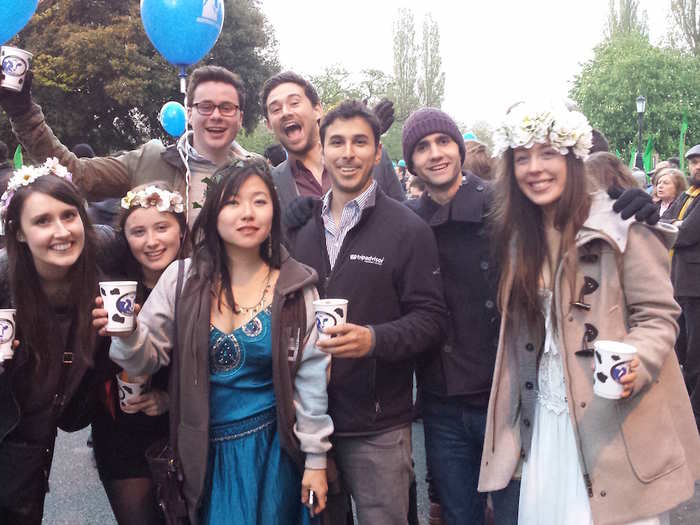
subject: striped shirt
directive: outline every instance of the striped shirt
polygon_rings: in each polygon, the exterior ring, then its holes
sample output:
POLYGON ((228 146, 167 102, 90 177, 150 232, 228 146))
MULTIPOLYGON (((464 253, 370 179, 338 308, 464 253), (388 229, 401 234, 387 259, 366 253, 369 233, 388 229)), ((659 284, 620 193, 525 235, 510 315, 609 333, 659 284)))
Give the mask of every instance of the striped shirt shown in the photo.
POLYGON ((332 191, 327 192, 323 199, 321 215, 324 223, 326 245, 331 269, 334 267, 336 260, 348 231, 354 227, 359 221, 362 215, 364 209, 374 206, 377 186, 376 181, 372 181, 372 185, 354 199, 346 203, 343 208, 340 219, 340 224, 336 225, 331 210, 330 204, 332 196, 332 191))

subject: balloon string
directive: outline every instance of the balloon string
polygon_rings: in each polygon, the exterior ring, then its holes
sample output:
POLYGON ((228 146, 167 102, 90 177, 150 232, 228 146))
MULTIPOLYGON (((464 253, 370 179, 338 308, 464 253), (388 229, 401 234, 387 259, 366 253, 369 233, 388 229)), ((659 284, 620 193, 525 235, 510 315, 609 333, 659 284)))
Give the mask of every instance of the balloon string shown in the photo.
POLYGON ((187 107, 186 84, 186 70, 184 66, 181 66, 180 69, 179 73, 180 83, 180 91, 184 96, 184 106, 187 107))

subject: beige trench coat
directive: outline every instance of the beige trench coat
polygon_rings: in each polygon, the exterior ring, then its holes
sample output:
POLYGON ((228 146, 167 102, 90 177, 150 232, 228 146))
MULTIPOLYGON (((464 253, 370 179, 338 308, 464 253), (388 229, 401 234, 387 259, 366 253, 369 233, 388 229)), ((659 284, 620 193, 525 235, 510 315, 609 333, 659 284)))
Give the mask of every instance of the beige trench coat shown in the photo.
MULTIPOLYGON (((595 194, 588 219, 577 236, 579 262, 575 290, 580 290, 585 276, 595 278, 600 288, 586 297, 590 311, 572 306, 567 277, 561 266, 556 274, 554 294, 569 412, 578 441, 579 458, 589 492, 592 515, 596 525, 619 524, 659 514, 690 498, 694 492, 694 481, 700 477, 700 439, 676 356, 673 349, 678 330, 676 320, 680 310, 674 299, 670 281, 668 248, 675 238, 675 229, 661 224, 653 228, 630 220, 624 221, 612 211, 610 198, 600 192, 595 194), (576 355, 584 339, 584 323, 593 324, 599 331, 597 340, 617 340, 636 346, 640 363, 633 396, 626 400, 606 400, 593 395, 592 356, 576 355)), ((504 488, 513 476, 521 456, 526 457, 527 444, 521 443, 520 420, 522 381, 515 352, 522 352, 529 343, 540 349, 542 334, 534 335, 518 328, 518 318, 508 314, 506 305, 502 319, 499 345, 489 406, 479 485, 479 491, 492 491, 504 488)))

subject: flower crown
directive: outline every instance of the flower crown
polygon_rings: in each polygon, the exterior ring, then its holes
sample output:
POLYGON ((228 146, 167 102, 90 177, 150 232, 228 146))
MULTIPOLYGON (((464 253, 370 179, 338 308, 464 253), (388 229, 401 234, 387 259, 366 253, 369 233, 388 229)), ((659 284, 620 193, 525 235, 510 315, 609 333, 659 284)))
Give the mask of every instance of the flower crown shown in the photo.
POLYGON ((493 135, 494 149, 494 157, 500 156, 509 148, 513 149, 520 147, 530 148, 535 144, 541 144, 548 143, 563 155, 567 154, 570 150, 578 158, 583 160, 588 154, 592 146, 592 129, 586 117, 578 111, 568 109, 563 105, 536 105, 525 103, 521 103, 511 109, 493 135))
POLYGON ((128 209, 139 207, 145 208, 154 207, 160 212, 184 213, 184 203, 182 195, 176 191, 170 191, 151 185, 144 189, 137 191, 128 191, 126 195, 121 199, 121 208, 128 209))
POLYGON ((13 197, 18 190, 31 184, 41 177, 47 175, 54 175, 72 182, 72 176, 65 166, 60 164, 57 158, 53 157, 48 159, 40 166, 23 166, 13 172, 13 174, 9 180, 6 190, 0 198, 0 235, 4 235, 7 210, 13 197))

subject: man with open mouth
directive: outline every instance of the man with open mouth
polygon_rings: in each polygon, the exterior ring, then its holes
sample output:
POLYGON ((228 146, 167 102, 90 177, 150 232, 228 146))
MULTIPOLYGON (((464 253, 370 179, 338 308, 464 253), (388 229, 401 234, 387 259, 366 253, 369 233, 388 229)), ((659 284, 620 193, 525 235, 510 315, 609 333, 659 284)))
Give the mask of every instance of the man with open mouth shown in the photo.
POLYGON ((203 66, 194 70, 189 79, 187 91, 187 116, 189 128, 176 143, 167 147, 157 140, 150 141, 137 149, 114 156, 89 158, 78 158, 58 140, 46 122, 42 110, 31 98, 31 71, 21 93, 0 89, 0 105, 8 115, 15 135, 34 159, 57 158, 73 175, 73 181, 91 201, 124 196, 132 187, 156 181, 165 181, 187 197, 188 223, 192 225, 202 203, 206 186, 204 179, 210 176, 221 166, 234 159, 243 159, 253 156, 234 141, 242 125, 245 94, 243 82, 237 74, 219 66, 203 66))

